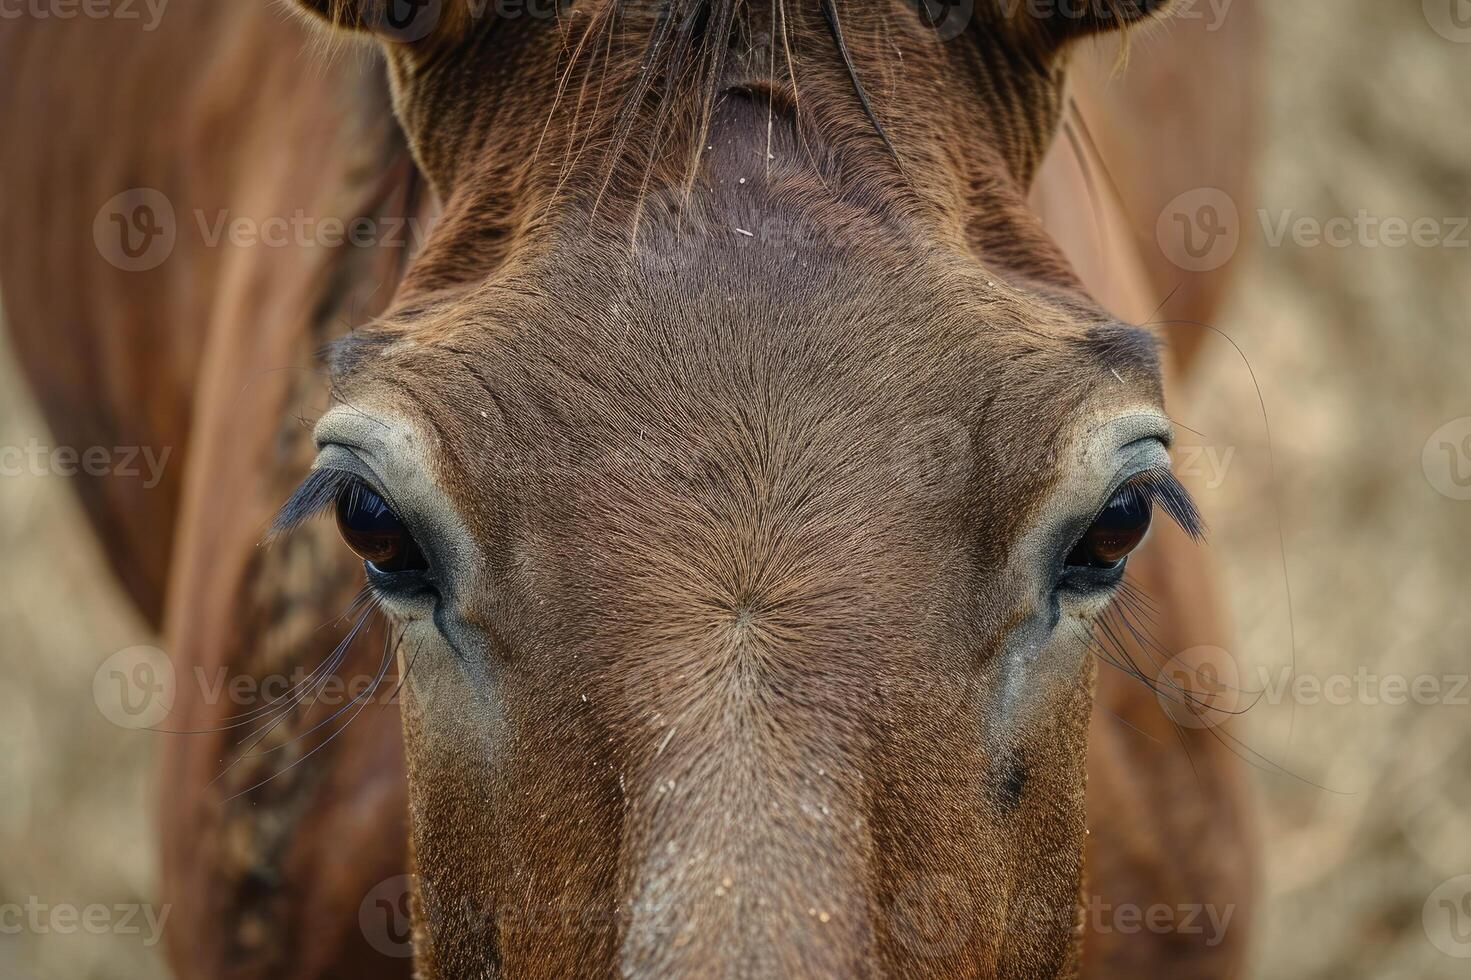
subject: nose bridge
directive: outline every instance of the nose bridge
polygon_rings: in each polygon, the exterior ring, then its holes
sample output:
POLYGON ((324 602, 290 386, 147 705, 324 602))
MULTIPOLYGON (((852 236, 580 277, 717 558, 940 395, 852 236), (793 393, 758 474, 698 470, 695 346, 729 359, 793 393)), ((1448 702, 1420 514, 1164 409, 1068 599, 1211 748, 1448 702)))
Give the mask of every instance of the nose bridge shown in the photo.
POLYGON ((889 489, 893 475, 859 463, 874 456, 880 437, 841 422, 836 394, 808 404, 768 406, 753 400, 733 430, 724 410, 694 429, 698 461, 653 485, 631 473, 626 496, 601 498, 610 519, 595 526, 619 589, 601 591, 596 614, 617 643, 605 649, 616 684, 625 799, 621 856, 620 968, 626 975, 651 978, 860 977, 869 975, 878 913, 867 776, 873 766, 878 669, 913 639, 916 534, 912 512, 889 489))
POLYGON ((620 955, 624 973, 641 977, 861 977, 871 939, 867 889, 871 850, 862 777, 861 706, 842 699, 798 667, 818 652, 795 636, 783 641, 768 633, 757 614, 738 610, 696 659, 701 669, 658 687, 649 716, 655 718, 637 787, 630 786, 624 848, 628 918, 620 955))

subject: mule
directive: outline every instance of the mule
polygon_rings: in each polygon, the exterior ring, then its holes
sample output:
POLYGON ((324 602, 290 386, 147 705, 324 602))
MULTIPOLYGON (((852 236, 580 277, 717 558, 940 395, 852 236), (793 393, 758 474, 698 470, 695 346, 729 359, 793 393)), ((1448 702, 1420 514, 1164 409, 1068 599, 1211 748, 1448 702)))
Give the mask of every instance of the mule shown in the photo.
MULTIPOLYGON (((3 162, 14 197, 0 258, 8 316, 48 418, 71 441, 178 445, 185 464, 143 498, 107 482, 82 488, 115 568, 182 664, 264 674, 320 655, 319 623, 367 578, 401 677, 401 736, 391 711, 367 712, 313 759, 249 756, 216 780, 233 705, 184 698, 181 726, 212 734, 168 741, 164 882, 177 910, 170 952, 182 976, 355 976, 394 973, 357 931, 358 902, 413 855, 415 959, 420 976, 910 976, 1231 975, 1248 935, 1242 910, 1220 943, 1182 928, 1140 933, 1090 915, 1085 892, 1115 907, 1244 907, 1251 882, 1246 798, 1219 742, 1171 731, 1148 687, 1100 666, 1094 630, 1129 577, 1160 601, 1168 645, 1216 638, 1188 493, 1172 475, 1156 337, 1104 311, 1027 202, 1064 110, 1064 63, 1081 38, 1135 27, 1160 4, 1138 2, 1049 9, 980 3, 961 37, 940 45, 907 4, 587 3, 547 20, 455 0, 410 8, 324 0, 305 12, 381 51, 388 91, 371 56, 303 65, 305 26, 239 7, 179 4, 156 38, 125 37, 123 25, 30 24, 5 42, 5 63, 23 80, 99 63, 135 81, 69 113, 8 106, 5 131, 39 134, 3 162), (179 224, 170 256, 151 270, 98 254, 92 210, 143 174, 180 215, 225 204, 264 212, 435 218, 422 248, 218 248, 179 224), (141 125, 60 196, 56 158, 89 146, 121 118, 141 125), (289 410, 324 380, 278 366, 305 362, 331 339, 329 406, 308 436, 289 410), (72 360, 48 356, 59 344, 93 351, 98 340, 127 348, 72 360), (63 204, 39 250, 25 240, 54 201, 63 204), (272 546, 254 547, 283 499, 272 546), (56 288, 74 269, 88 288, 56 288)), ((1089 283, 1118 307, 1155 291, 1135 280, 1089 283)))

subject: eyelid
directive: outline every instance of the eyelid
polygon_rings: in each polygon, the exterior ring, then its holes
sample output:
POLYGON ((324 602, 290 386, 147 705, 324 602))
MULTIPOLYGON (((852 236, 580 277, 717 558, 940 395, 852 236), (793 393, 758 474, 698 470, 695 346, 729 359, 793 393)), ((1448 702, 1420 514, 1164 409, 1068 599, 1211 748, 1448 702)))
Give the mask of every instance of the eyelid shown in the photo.
POLYGON ((1193 540, 1201 541, 1205 536, 1207 529, 1193 498, 1185 487, 1167 466, 1155 466, 1138 471, 1124 480, 1110 496, 1110 502, 1127 488, 1142 494, 1150 503, 1159 505, 1171 519, 1193 540))
POLYGON ((349 446, 339 443, 328 443, 323 446, 312 471, 301 483, 274 517, 266 537, 267 543, 292 532, 308 521, 324 513, 333 506, 342 490, 356 482, 361 483, 383 499, 399 518, 413 529, 409 519, 371 467, 349 446))
POLYGON ((302 524, 323 513, 335 503, 342 490, 361 477, 350 471, 333 467, 318 467, 299 485, 274 517, 266 538, 268 542, 298 529, 302 524))

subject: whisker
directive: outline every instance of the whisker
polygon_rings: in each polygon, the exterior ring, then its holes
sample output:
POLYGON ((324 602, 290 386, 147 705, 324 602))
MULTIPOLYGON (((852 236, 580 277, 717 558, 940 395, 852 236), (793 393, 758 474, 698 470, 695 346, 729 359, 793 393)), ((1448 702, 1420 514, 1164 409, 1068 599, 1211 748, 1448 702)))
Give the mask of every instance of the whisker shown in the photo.
POLYGON ((258 758, 280 750, 314 733, 334 721, 360 697, 370 696, 378 690, 386 673, 386 667, 391 661, 390 648, 394 646, 394 639, 391 633, 384 638, 384 656, 378 672, 370 686, 348 703, 306 731, 297 734, 275 746, 256 753, 251 753, 247 758, 258 758))
MULTIPOLYGON (((344 725, 301 757, 279 771, 227 798, 225 802, 235 799, 250 793, 273 780, 283 775, 309 759, 328 745, 356 719, 366 705, 367 701, 355 698, 354 701, 358 703, 357 709, 344 725)), ((386 664, 391 659, 386 652, 384 665, 381 669, 386 671, 386 664)))
MULTIPOLYGON (((1124 604, 1113 604, 1094 622, 1092 630, 1080 628, 1085 647, 1102 662, 1141 682, 1160 700, 1198 713, 1207 711, 1233 718, 1244 715, 1258 704, 1266 692, 1248 692, 1232 685, 1223 685, 1221 689, 1257 695, 1245 707, 1230 708, 1214 703, 1211 695, 1189 689, 1167 676, 1162 668, 1174 656, 1153 634, 1129 617, 1126 609, 1130 603, 1153 602, 1138 584, 1127 583, 1116 598, 1124 597, 1124 604), (1153 676, 1142 671, 1132 651, 1138 649, 1157 668, 1153 676), (1155 655, 1165 656, 1164 662, 1155 661, 1155 655)), ((1349 795, 1313 782, 1251 747, 1216 722, 1195 731, 1218 742, 1234 756, 1259 771, 1283 775, 1303 784, 1338 795, 1349 795)), ((1166 712, 1166 716, 1198 780, 1199 774, 1190 745, 1190 731, 1166 712)))
POLYGON ((277 716, 240 740, 244 745, 242 752, 209 782, 212 784, 222 778, 244 759, 252 756, 252 752, 281 724, 292 714, 292 710, 308 696, 314 696, 323 686, 345 657, 349 647, 359 634, 367 620, 376 609, 376 605, 364 611, 347 636, 341 641, 328 661, 331 666, 318 680, 300 692, 287 704, 281 707, 277 716))
MULTIPOLYGON (((148 730, 160 734, 189 735, 215 734, 243 727, 278 708, 288 711, 291 705, 283 704, 293 693, 314 681, 324 670, 330 673, 344 649, 344 645, 349 642, 361 626, 361 619, 344 640, 340 642, 334 653, 326 658, 306 677, 279 696, 256 708, 226 716, 231 723, 211 728, 193 729, 172 729, 152 728, 148 730)), ((359 604, 362 593, 354 601, 354 606, 359 604)), ((347 618, 349 613, 340 618, 339 622, 347 618)), ((362 619, 366 618, 369 611, 363 613, 362 619)), ((333 625, 329 623, 320 628, 333 625)))

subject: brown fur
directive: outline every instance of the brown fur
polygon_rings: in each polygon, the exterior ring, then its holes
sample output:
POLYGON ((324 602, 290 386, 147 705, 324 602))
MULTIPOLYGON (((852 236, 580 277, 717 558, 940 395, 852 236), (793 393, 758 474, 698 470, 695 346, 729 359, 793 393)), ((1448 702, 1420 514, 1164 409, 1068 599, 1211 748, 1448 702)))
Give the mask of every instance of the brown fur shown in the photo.
MULTIPOLYGON (((389 290, 365 298, 355 282, 398 285, 390 309, 337 353, 336 397, 397 408, 434 437, 436 479, 492 561, 462 603, 493 671, 502 729, 476 725, 484 695, 456 663, 417 660, 407 692, 404 738, 413 809, 423 975, 858 976, 1070 976, 1079 969, 1085 820, 1096 829, 1089 888, 1133 902, 1241 900, 1238 880, 1201 838, 1240 847, 1235 786, 1207 738, 1189 739, 1207 774, 1139 785, 1157 756, 1096 715, 1090 755, 1093 663, 1030 690, 1026 724, 997 729, 990 657, 1028 603, 997 575, 1059 471, 1068 426, 1099 409, 1161 397, 1151 349, 1094 304, 1024 202, 1062 110, 1063 33, 1054 24, 1010 24, 983 7, 972 43, 936 44, 896 24, 904 5, 839 5, 842 32, 897 163, 864 114, 818 10, 789 2, 770 10, 713 4, 711 32, 637 70, 653 22, 578 15, 561 24, 448 16, 421 42, 384 41, 407 145, 441 203, 435 233, 401 278, 397 255, 185 254, 153 277, 188 266, 216 288, 196 303, 205 350, 178 349, 180 391, 157 395, 165 407, 251 382, 247 398, 201 397, 185 436, 171 415, 138 437, 185 442, 188 475, 147 519, 181 538, 170 564, 155 547, 138 594, 169 598, 164 620, 177 659, 259 672, 304 655, 312 616, 344 601, 352 567, 317 532, 246 562, 251 544, 307 455, 287 412, 315 379, 264 374, 377 312, 389 290), (727 46, 720 26, 777 44, 727 46), (1160 842, 1131 839, 1133 827, 1158 823, 1160 842), (940 909, 938 937, 914 924, 940 909)), ((208 790, 223 736, 173 745, 166 873, 182 918, 170 940, 185 975, 362 975, 352 919, 364 890, 403 866, 394 824, 403 818, 391 714, 370 712, 312 766, 232 803, 222 799, 256 781, 250 766, 208 790)), ((208 119, 209 100, 170 81, 200 55, 188 38, 217 38, 233 79, 253 77, 253 119, 225 94, 233 130, 294 147, 289 174, 201 160, 169 194, 178 204, 250 201, 367 213, 417 206, 382 191, 400 156, 370 82, 349 68, 302 73, 296 26, 196 7, 172 25, 174 70, 138 69, 167 101, 146 118, 208 119)), ((1180 936, 1089 939, 1093 976, 1171 964, 1173 975, 1221 976, 1238 964, 1241 928, 1218 950, 1180 936)), ((42 274, 14 247, 0 255, 8 308, 21 337, 59 316, 42 274)), ((1103 704, 1147 731, 1159 724, 1153 698, 1103 680, 1103 704)), ((42 154, 6 160, 7 186, 39 186, 52 161, 42 154)), ((3 53, 54 59, 59 38, 13 41, 3 53)), ((230 706, 184 704, 184 727, 207 727, 230 706)), ((357 4, 317 7, 345 26, 377 25, 357 4)), ((136 312, 139 295, 80 317, 93 325, 136 312)), ((61 423, 85 401, 75 392, 50 396, 61 423)), ((1171 600, 1184 579, 1138 569, 1171 600)))

